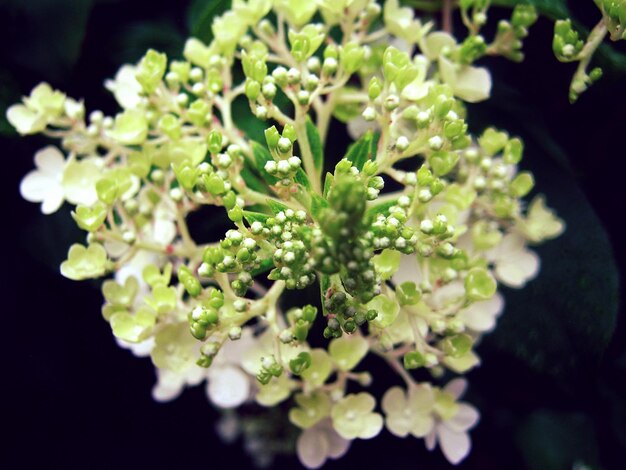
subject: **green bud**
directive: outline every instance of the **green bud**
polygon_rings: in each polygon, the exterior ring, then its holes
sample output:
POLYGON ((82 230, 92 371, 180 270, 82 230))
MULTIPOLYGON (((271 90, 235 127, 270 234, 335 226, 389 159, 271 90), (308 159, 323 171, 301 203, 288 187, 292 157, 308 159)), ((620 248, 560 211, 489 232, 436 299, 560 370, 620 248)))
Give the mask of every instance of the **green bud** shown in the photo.
POLYGON ((149 49, 145 56, 141 60, 137 69, 136 75, 136 79, 141 85, 144 91, 149 94, 154 92, 160 83, 166 70, 167 62, 167 58, 165 54, 159 53, 153 49, 149 49))
POLYGON ((518 197, 522 197, 528 194, 532 189, 534 185, 534 179, 531 173, 527 172, 521 172, 511 181, 510 186, 510 190, 512 195, 518 197))
POLYGON ((261 84, 255 80, 247 79, 245 83, 245 94, 248 99, 252 101, 256 101, 256 100, 259 95, 261 91, 261 84))
POLYGON ((447 337, 440 342, 440 348, 449 356, 456 358, 461 357, 471 351, 473 345, 473 341, 471 337, 467 334, 459 334, 447 337))
POLYGON ((404 368, 408 370, 420 368, 425 366, 426 362, 425 358, 420 352, 416 351, 410 351, 404 355, 403 360, 404 368))
POLYGON ((240 223, 242 221, 243 217, 243 211, 241 207, 239 206, 235 206, 234 208, 229 210, 228 212, 228 216, 230 220, 236 223, 240 223))
POLYGON ((220 132, 216 130, 212 130, 207 137, 208 149, 212 155, 217 155, 221 150, 223 146, 223 137, 220 132))
POLYGON ((408 281, 403 283, 396 287, 396 296, 401 306, 402 305, 414 305, 418 303, 421 299, 422 294, 414 282, 408 281))
POLYGON ((179 268, 178 273, 179 279, 184 286, 188 294, 194 297, 198 296, 202 292, 202 287, 200 283, 188 267, 183 265, 179 268))
POLYGON ((464 281, 466 295, 470 301, 476 301, 489 300, 496 292, 497 286, 496 282, 486 269, 482 268, 472 268, 468 273, 464 281))
POLYGON ((382 84, 380 80, 376 77, 372 77, 372 78, 369 83, 368 88, 368 93, 370 100, 374 100, 379 97, 382 91, 382 84))
POLYGON ((292 359, 289 363, 289 367, 292 373, 296 375, 300 375, 303 371, 307 369, 311 366, 312 360, 311 355, 307 352, 300 352, 296 358, 292 359))

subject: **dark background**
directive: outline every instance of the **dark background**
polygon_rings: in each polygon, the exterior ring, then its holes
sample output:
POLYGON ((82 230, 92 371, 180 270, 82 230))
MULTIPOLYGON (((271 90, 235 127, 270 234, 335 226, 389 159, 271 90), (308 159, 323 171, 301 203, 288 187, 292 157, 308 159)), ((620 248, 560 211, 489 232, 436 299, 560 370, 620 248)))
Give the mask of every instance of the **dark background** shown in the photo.
MULTIPOLYGON (((624 266, 626 252, 621 231, 626 212, 626 183, 622 160, 626 157, 626 60, 624 47, 605 47, 595 61, 605 67, 605 77, 571 106, 567 101, 567 88, 575 66, 557 63, 551 52, 552 21, 541 18, 525 45, 527 59, 522 66, 499 59, 485 61, 494 79, 493 99, 470 108, 470 123, 477 132, 492 123, 524 138, 528 149, 522 166, 536 172, 537 186, 569 226, 565 235, 539 248, 543 266, 540 277, 521 291, 506 291, 508 305, 497 329, 478 349, 484 365, 469 374, 470 388, 466 398, 481 410, 481 422, 472 433, 473 451, 461 467, 475 469, 517 468, 559 469, 582 463, 592 468, 621 468, 626 442, 626 328, 623 315, 618 316, 618 266, 624 266)), ((218 414, 207 404, 202 387, 187 390, 178 400, 164 405, 153 402, 149 394, 155 379, 150 359, 138 359, 118 347, 99 313, 102 298, 95 282, 76 283, 61 277, 57 270, 70 244, 84 239, 72 225, 67 207, 52 216, 42 217, 37 206, 19 198, 18 182, 33 167, 32 154, 48 142, 41 137, 17 138, 0 117, 3 180, 2 187, 4 267, 2 271, 3 357, 3 427, 7 436, 4 468, 31 468, 45 464, 51 468, 250 468, 252 463, 240 440, 231 446, 223 445, 213 430, 218 414)), ((210 1, 118 0, 0 0, 0 107, 2 111, 43 79, 75 98, 85 98, 87 109, 115 113, 115 102, 102 85, 123 62, 136 62, 149 46, 177 56, 191 31, 204 35, 211 14, 210 1)), ((440 452, 426 453, 421 440, 393 438, 385 431, 374 441, 356 441, 347 456, 327 468, 384 465, 388 468, 449 468, 440 452)), ((599 16, 591 1, 567 2, 582 24, 591 27, 599 16)), ((542 1, 550 13, 562 12, 566 2, 542 1)), ((296 458, 278 458, 274 468, 295 468, 296 458)), ((342 139, 332 154, 340 154, 349 141, 342 139)), ((494 9, 494 17, 507 15, 507 10, 494 9)), ((338 124, 331 135, 341 135, 338 124)))

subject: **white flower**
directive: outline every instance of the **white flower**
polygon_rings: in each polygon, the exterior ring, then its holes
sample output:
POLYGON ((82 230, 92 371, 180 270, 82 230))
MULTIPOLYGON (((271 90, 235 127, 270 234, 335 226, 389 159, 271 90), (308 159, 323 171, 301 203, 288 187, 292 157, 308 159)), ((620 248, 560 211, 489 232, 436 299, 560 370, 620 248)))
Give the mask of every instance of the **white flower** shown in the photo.
POLYGON ((187 385, 194 386, 199 384, 206 378, 207 370, 196 365, 186 368, 181 372, 175 372, 171 370, 156 368, 158 380, 152 390, 152 396, 155 401, 162 402, 167 402, 173 400, 179 396, 187 385))
POLYGON ((310 428, 304 430, 297 440, 297 454, 300 461, 306 468, 313 469, 319 468, 325 463, 328 458, 337 459, 343 456, 349 449, 351 441, 343 438, 333 429, 330 419, 323 419, 310 428))
POLYGON ((119 338, 115 337, 116 342, 121 348, 128 349, 132 352, 134 356, 139 357, 148 357, 152 350, 155 345, 155 341, 154 337, 150 337, 147 339, 138 343, 131 343, 123 340, 119 338))
POLYGON ((30 172, 22 179, 20 186, 20 192, 23 198, 31 202, 41 202, 41 212, 45 214, 51 214, 58 210, 62 204, 64 199, 64 193, 62 184, 63 172, 66 163, 63 155, 55 146, 47 146, 36 153, 34 159, 37 169, 30 172))
POLYGON ((459 378, 451 381, 446 386, 437 396, 435 407, 437 418, 434 428, 426 437, 425 442, 427 449, 433 451, 438 442, 446 459, 453 464, 458 464, 469 454, 471 447, 471 441, 467 431, 475 426, 480 418, 477 410, 469 404, 456 402, 465 391, 467 384, 465 379, 459 378))
POLYGON ((125 64, 117 72, 114 80, 109 79, 105 81, 105 87, 114 94, 116 100, 121 107, 125 109, 133 109, 138 107, 142 100, 141 94, 142 88, 136 78, 136 67, 131 65, 125 64))
POLYGON ((432 388, 426 384, 409 390, 408 393, 399 387, 392 387, 384 395, 381 406, 384 411, 386 416, 385 423, 388 430, 393 434, 399 437, 405 437, 410 434, 418 438, 426 436, 431 432, 434 425, 434 420, 432 415, 432 411, 434 404, 434 396, 432 388))
POLYGON ((491 299, 484 301, 479 301, 472 304, 468 307, 459 311, 458 317, 463 323, 467 327, 476 332, 487 332, 492 330, 495 326, 497 317, 501 314, 504 308, 504 298, 497 292, 491 299))
POLYGON ((514 232, 505 236, 497 246, 486 253, 487 259, 494 263, 494 273, 497 279, 505 285, 514 288, 521 288, 538 274, 540 265, 540 261, 536 253, 526 248, 525 239, 519 234, 514 232))
POLYGON ((459 66, 441 55, 439 61, 439 68, 443 81, 447 83, 452 89, 454 95, 465 101, 472 103, 483 101, 489 98, 491 92, 492 84, 491 76, 489 72, 486 68, 467 65, 459 66))
POLYGON ((238 407, 249 399, 251 394, 251 376, 245 373, 239 365, 244 354, 255 345, 255 339, 251 328, 244 328, 240 339, 226 342, 215 357, 212 364, 208 370, 208 383, 206 389, 207 397, 217 406, 223 408, 231 408, 238 407))

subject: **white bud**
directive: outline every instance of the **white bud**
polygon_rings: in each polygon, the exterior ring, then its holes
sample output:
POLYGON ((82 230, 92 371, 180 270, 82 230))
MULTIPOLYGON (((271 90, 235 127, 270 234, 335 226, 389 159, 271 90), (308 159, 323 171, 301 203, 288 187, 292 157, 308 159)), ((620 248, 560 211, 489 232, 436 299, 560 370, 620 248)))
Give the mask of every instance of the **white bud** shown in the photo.
POLYGON ((441 150, 443 146, 444 142, 442 138, 440 136, 436 135, 427 140, 430 148, 431 149, 435 151, 441 150))
POLYGON ((408 148, 410 143, 407 137, 405 136, 400 136, 396 141, 396 146, 400 151, 404 151, 408 148))

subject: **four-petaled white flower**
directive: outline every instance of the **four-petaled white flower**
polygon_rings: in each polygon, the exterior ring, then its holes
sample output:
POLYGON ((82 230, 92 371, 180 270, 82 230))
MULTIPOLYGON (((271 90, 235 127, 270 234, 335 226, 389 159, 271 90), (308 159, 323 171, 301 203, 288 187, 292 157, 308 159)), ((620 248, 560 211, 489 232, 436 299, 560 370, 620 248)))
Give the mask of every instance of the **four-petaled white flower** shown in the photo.
POLYGON ((62 183, 63 173, 66 163, 63 155, 55 146, 47 146, 36 153, 34 159, 37 169, 30 172, 22 179, 20 186, 20 192, 23 198, 31 202, 41 202, 41 212, 45 214, 50 214, 56 212, 60 207, 64 200, 64 193, 62 183))
POLYGON ((333 427, 330 419, 327 418, 320 421, 310 428, 304 430, 298 439, 296 448, 298 457, 300 461, 306 468, 315 469, 322 467, 328 458, 337 459, 343 456, 349 449, 351 441, 340 436, 333 427))
POLYGON ((526 248, 526 241, 519 233, 513 232, 504 236, 498 245, 486 253, 486 258, 494 264, 494 274, 498 280, 508 287, 517 288, 521 288, 530 280, 538 275, 540 264, 539 258, 536 253, 526 248))
POLYGON ((127 64, 121 67, 116 74, 115 79, 109 79, 105 81, 105 87, 114 94, 115 99, 122 108, 127 109, 134 109, 138 107, 142 101, 141 93, 143 89, 136 78, 137 67, 127 64))
POLYGON ((386 416, 385 423, 388 430, 393 434, 399 437, 405 437, 410 434, 418 438, 424 437, 430 433, 434 425, 434 419, 432 415, 432 411, 435 401, 435 397, 432 388, 426 384, 411 389, 406 392, 399 387, 392 387, 385 394, 382 401, 382 408, 386 416))
POLYGON ((434 427, 425 439, 426 448, 432 451, 439 444, 444 455, 449 462, 456 465, 462 461, 469 454, 471 447, 471 440, 467 432, 477 424, 480 416, 477 410, 469 404, 456 402, 464 392, 467 386, 467 381, 461 378, 450 381, 443 390, 437 393, 434 410, 436 419, 434 427))

